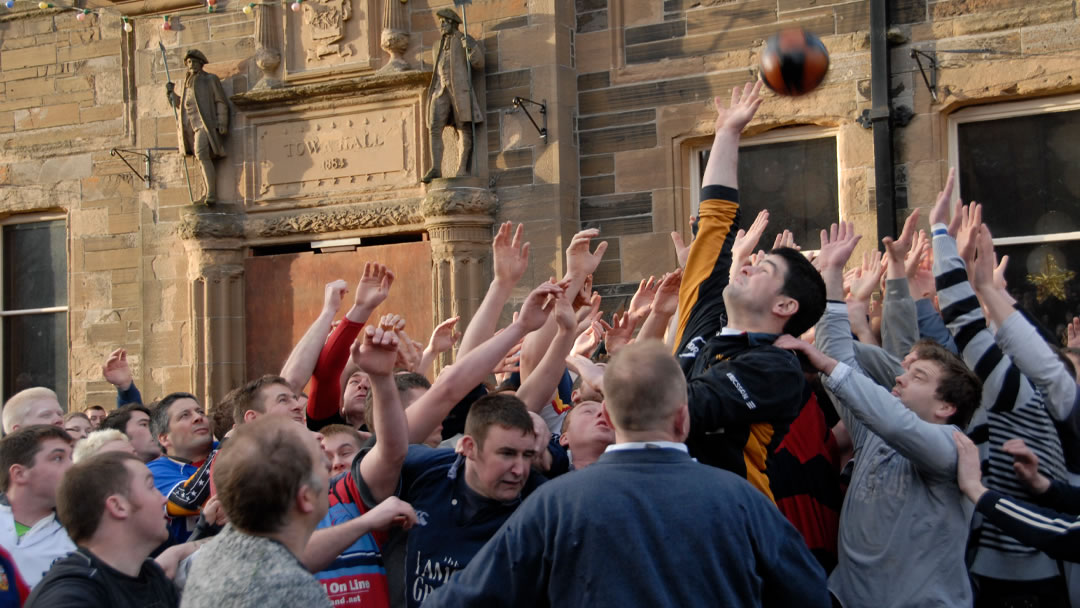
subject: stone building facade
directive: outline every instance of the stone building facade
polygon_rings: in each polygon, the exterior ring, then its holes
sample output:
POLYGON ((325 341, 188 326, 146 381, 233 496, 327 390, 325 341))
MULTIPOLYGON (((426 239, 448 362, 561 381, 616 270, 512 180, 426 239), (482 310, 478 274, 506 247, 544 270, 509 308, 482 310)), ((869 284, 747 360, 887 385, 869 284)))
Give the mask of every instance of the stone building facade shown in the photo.
MULTIPOLYGON (((1080 30, 1075 0, 896 0, 887 2, 894 193, 890 222, 880 223, 872 132, 870 0, 478 0, 466 7, 467 32, 484 45, 485 67, 473 80, 487 115, 476 136, 478 178, 463 190, 443 191, 419 183, 427 168, 426 93, 439 34, 435 11, 453 4, 443 0, 303 0, 297 12, 284 5, 219 1, 212 12, 188 0, 91 1, 89 15, 20 1, 13 10, 0 9, 0 220, 3 230, 4 397, 27 384, 56 382, 72 410, 113 401, 99 368, 108 351, 124 346, 146 399, 183 389, 212 402, 244 379, 276 370, 321 303, 323 282, 339 277, 355 282, 364 259, 382 260, 401 270, 391 309, 405 310, 416 338, 453 313, 467 318, 482 297, 489 275, 488 247, 493 222, 524 222, 533 257, 523 285, 533 285, 563 270, 562 252, 574 231, 597 226, 610 246, 594 280, 609 310, 623 304, 641 279, 675 267, 669 232, 687 232, 713 121, 712 99, 753 77, 765 37, 784 27, 802 27, 820 36, 832 55, 830 73, 821 88, 805 98, 768 96, 746 136, 744 202, 748 208, 786 208, 787 218, 852 219, 868 238, 915 208, 931 205, 951 162, 979 174, 985 141, 999 141, 1006 150, 1032 144, 1067 169, 1014 181, 1052 181, 1053 205, 1014 222, 1015 203, 994 217, 1015 255, 1009 281, 1018 288, 1050 252, 1061 269, 1080 262, 1067 198, 1080 195, 1078 155, 1080 66, 1075 49, 1080 30), (174 82, 182 78, 184 52, 198 48, 232 100, 227 157, 218 163, 218 206, 194 208, 197 167, 176 152, 176 125, 165 95, 166 66, 174 82), (1002 142, 1016 116, 1031 137, 1002 142), (120 15, 130 16, 133 32, 124 31, 120 15)), ((1050 326, 1072 312, 1064 303, 1046 313, 1050 326)), ((969 179, 962 194, 1001 190, 969 179)))

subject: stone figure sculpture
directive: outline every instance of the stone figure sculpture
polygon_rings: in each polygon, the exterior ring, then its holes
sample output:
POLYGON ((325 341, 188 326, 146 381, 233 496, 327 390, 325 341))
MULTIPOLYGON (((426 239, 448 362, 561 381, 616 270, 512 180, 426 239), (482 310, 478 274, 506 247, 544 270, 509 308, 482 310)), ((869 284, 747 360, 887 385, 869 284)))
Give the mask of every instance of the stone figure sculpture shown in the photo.
POLYGON ((431 158, 431 168, 421 179, 425 183, 441 176, 443 149, 442 132, 448 124, 453 126, 457 132, 460 143, 460 153, 456 176, 469 175, 473 141, 473 124, 482 123, 484 117, 470 81, 470 70, 481 70, 484 66, 484 53, 480 43, 458 29, 461 19, 453 10, 447 8, 437 11, 442 35, 438 48, 433 49, 434 67, 429 90, 429 115, 431 158))
POLYGON ((214 160, 225 157, 224 139, 228 132, 229 120, 229 107, 220 79, 215 75, 203 71, 203 66, 209 62, 201 51, 191 49, 186 54, 183 60, 188 69, 178 96, 174 91, 174 83, 169 82, 165 85, 169 104, 179 110, 177 118, 179 150, 187 156, 194 155, 200 166, 205 186, 205 196, 197 202, 206 205, 216 203, 216 176, 214 160))

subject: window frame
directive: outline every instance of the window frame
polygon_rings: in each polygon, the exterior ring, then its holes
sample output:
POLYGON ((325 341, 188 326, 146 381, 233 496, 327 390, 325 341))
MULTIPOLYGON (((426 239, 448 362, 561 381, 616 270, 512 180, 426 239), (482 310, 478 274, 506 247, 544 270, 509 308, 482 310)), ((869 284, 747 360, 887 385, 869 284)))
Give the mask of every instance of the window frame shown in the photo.
MULTIPOLYGON (((948 142, 948 162, 950 167, 959 167, 959 144, 958 131, 959 125, 976 122, 985 122, 1010 118, 1073 111, 1080 111, 1080 93, 1024 100, 1000 102, 962 108, 949 114, 947 118, 948 142)), ((994 244, 1003 246, 1036 244, 1080 240, 1080 231, 994 238, 994 244)), ((961 186, 958 174, 949 207, 951 212, 960 197, 961 186)))
MULTIPOLYGON (((66 212, 38 212, 14 214, 0 219, 0 269, 4 268, 3 263, 3 227, 14 225, 59 221, 63 222, 65 235, 65 249, 67 273, 63 280, 69 283, 71 258, 70 251, 70 243, 68 238, 68 218, 66 212)), ((5 318, 46 314, 64 313, 67 327, 68 343, 63 346, 70 358, 70 317, 69 313, 70 303, 70 284, 68 288, 68 304, 61 306, 44 307, 40 308, 5 310, 3 294, 4 282, 0 280, 0 320, 5 318)), ((6 387, 4 383, 6 372, 2 372, 0 376, 0 396, 5 395, 6 387)), ((0 322, 0 345, 4 342, 4 323, 0 322)), ((0 351, 0 371, 7 362, 3 360, 3 353, 0 351)), ((70 372, 69 377, 64 380, 70 387, 70 372)))
MULTIPOLYGON (((838 127, 829 127, 813 125, 800 125, 773 129, 756 135, 741 138, 739 149, 764 145, 818 139, 833 138, 836 144, 837 166, 836 182, 839 190, 843 168, 840 155, 841 149, 838 127)), ((696 216, 700 205, 701 177, 703 170, 700 161, 700 152, 711 149, 713 140, 711 136, 706 143, 690 147, 690 216, 696 216)), ((838 195, 837 206, 837 217, 839 221, 845 221, 844 206, 838 195)), ((818 250, 804 245, 801 250, 805 254, 815 254, 818 250)))

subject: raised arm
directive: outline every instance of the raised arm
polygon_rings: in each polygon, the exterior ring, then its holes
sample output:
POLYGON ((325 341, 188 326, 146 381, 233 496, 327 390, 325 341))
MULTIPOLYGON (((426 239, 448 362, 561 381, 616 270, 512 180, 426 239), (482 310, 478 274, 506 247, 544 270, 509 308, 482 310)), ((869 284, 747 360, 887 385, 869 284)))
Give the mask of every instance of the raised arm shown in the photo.
POLYGON ((307 417, 313 421, 325 420, 336 415, 340 411, 341 387, 341 375, 348 361, 350 348, 369 316, 387 297, 394 278, 394 273, 382 264, 367 262, 361 279, 356 290, 354 303, 342 321, 332 333, 321 351, 313 373, 310 398, 307 407, 307 417))
POLYGON ((717 112, 714 139, 703 177, 697 236, 691 244, 679 293, 678 322, 675 335, 676 353, 681 353, 690 341, 720 330, 726 322, 726 312, 721 295, 728 282, 732 264, 731 252, 739 225, 738 183, 738 147, 742 131, 752 119, 761 103, 759 95, 761 81, 733 89, 730 105, 726 108, 718 96, 714 101, 717 112))
POLYGON ((525 404, 528 410, 539 414, 545 405, 550 402, 566 369, 566 359, 574 344, 577 325, 573 309, 568 295, 564 293, 556 298, 553 316, 556 320, 557 332, 542 360, 528 377, 524 378, 515 395, 525 404))
POLYGON ((994 338, 1005 354, 1009 357, 1020 371, 1046 394, 1046 408, 1053 418, 1060 422, 1074 416, 1077 397, 1077 384, 1074 376, 1070 373, 1057 355, 1041 337, 1036 329, 1013 305, 1013 300, 1003 288, 997 285, 995 277, 993 242, 989 228, 983 225, 977 238, 977 255, 973 271, 973 285, 979 300, 985 307, 991 321, 999 328, 994 338))
POLYGON ((426 437, 441 423, 453 406, 485 379, 513 346, 526 335, 544 324, 555 305, 554 299, 549 299, 564 293, 560 286, 545 282, 532 291, 526 299, 516 320, 503 330, 463 357, 459 356, 454 364, 444 369, 430 390, 410 406, 406 412, 410 434, 415 437, 426 437))
POLYGON ((457 341, 461 339, 461 333, 455 330, 456 325, 460 319, 458 315, 442 322, 434 329, 424 350, 417 372, 426 376, 430 375, 435 358, 439 355, 450 350, 457 341))
POLYGON ((882 338, 882 348, 899 359, 905 357, 919 339, 916 309, 909 289, 908 258, 914 258, 911 268, 913 274, 922 252, 917 249, 929 247, 924 236, 919 240, 916 228, 920 213, 917 208, 906 220, 899 238, 895 240, 889 237, 883 237, 887 260, 885 293, 883 295, 883 311, 881 332, 882 338))
POLYGON ((324 302, 321 312, 294 348, 283 366, 280 375, 287 380, 297 395, 301 392, 310 380, 331 328, 335 316, 347 291, 347 282, 339 279, 327 284, 324 290, 324 302))
POLYGON ((365 328, 362 345, 354 343, 351 350, 353 360, 370 378, 373 403, 374 432, 377 438, 375 445, 359 463, 360 474, 372 497, 378 503, 395 493, 409 445, 409 430, 393 377, 394 364, 397 357, 398 339, 389 318, 384 316, 377 327, 369 326, 365 328))
POLYGON ((104 378, 117 389, 117 408, 129 403, 142 403, 142 397, 134 382, 133 375, 129 366, 125 349, 120 348, 115 350, 110 354, 102 368, 104 378))
POLYGON ((505 222, 498 230, 492 244, 494 279, 490 285, 484 299, 466 328, 461 340, 457 355, 461 358, 493 335, 503 308, 509 298, 512 291, 522 277, 528 266, 530 244, 523 241, 524 224, 519 224, 511 237, 512 222, 505 222))
POLYGON ((942 479, 951 479, 956 473, 956 450, 951 438, 952 426, 929 423, 921 419, 895 396, 872 380, 819 351, 814 346, 789 336, 783 336, 775 343, 780 347, 798 350, 804 354, 812 366, 822 372, 824 384, 837 399, 862 425, 885 441, 924 473, 942 479))
POLYGON ((396 525, 408 530, 417 522, 417 515, 411 505, 391 495, 359 517, 338 525, 315 530, 309 540, 301 557, 301 561, 310 572, 316 573, 326 569, 347 549, 360 538, 366 534, 387 529, 396 525))
POLYGON ((677 312, 679 292, 683 274, 682 269, 677 269, 662 278, 655 294, 650 312, 638 333, 638 340, 656 339, 663 341, 669 324, 671 320, 677 312))

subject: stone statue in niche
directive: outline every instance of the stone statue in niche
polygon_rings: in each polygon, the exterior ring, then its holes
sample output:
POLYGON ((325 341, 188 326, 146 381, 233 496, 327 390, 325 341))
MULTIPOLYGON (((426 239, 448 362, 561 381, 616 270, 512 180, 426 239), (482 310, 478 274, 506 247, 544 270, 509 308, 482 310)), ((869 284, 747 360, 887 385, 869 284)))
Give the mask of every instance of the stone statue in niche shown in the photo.
POLYGON ((343 57, 354 54, 350 44, 339 44, 345 33, 345 22, 351 18, 352 12, 352 0, 311 0, 302 4, 305 12, 305 22, 310 28, 309 33, 312 44, 308 46, 308 61, 322 60, 325 56, 335 53, 343 57))
POLYGON ((214 160, 225 157, 224 137, 228 134, 229 118, 228 102, 220 80, 216 75, 205 72, 203 68, 209 61, 200 50, 192 49, 185 54, 184 62, 188 69, 179 96, 174 91, 174 83, 170 82, 165 85, 169 104, 178 110, 178 138, 180 151, 187 156, 194 155, 200 165, 206 194, 196 203, 206 205, 216 203, 216 175, 214 160))
POLYGON ((484 118, 470 78, 471 71, 483 70, 484 64, 484 52, 480 43, 457 28, 463 21, 453 10, 447 8, 437 11, 442 35, 438 48, 433 49, 434 59, 432 79, 429 88, 429 111, 428 115, 430 131, 431 167, 421 180, 425 183, 441 176, 443 149, 442 132, 447 125, 452 125, 456 130, 460 143, 459 158, 456 176, 470 175, 474 124, 483 122, 484 118))

